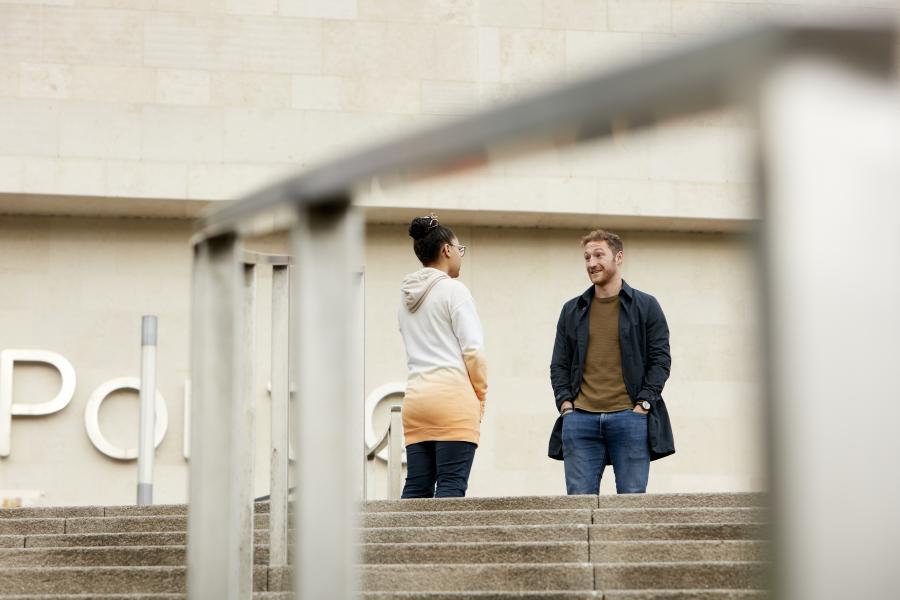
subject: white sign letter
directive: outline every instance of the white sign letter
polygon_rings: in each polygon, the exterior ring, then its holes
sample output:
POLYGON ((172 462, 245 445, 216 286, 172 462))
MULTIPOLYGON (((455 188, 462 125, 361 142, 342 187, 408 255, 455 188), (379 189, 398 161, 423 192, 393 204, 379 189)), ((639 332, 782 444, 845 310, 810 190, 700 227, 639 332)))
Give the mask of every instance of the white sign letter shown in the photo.
POLYGON ((11 419, 12 415, 23 416, 35 416, 52 414, 61 410, 73 399, 76 382, 75 372, 70 362, 59 354, 41 350, 0 350, 0 456, 4 457, 9 456, 11 444, 11 419), (13 371, 15 362, 49 364, 57 369, 61 377, 61 387, 59 392, 51 401, 40 403, 13 403, 13 371))
MULTIPOLYGON (((123 377, 108 381, 100 385, 90 396, 85 411, 85 426, 89 437, 94 446, 102 453, 117 460, 136 460, 138 455, 138 448, 122 449, 111 444, 102 434, 99 423, 99 411, 103 401, 113 392, 123 389, 140 390, 140 380, 136 377, 123 377)), ((158 447, 166 435, 168 420, 167 408, 163 396, 157 391, 155 399, 155 409, 156 415, 155 424, 154 447, 158 447)))

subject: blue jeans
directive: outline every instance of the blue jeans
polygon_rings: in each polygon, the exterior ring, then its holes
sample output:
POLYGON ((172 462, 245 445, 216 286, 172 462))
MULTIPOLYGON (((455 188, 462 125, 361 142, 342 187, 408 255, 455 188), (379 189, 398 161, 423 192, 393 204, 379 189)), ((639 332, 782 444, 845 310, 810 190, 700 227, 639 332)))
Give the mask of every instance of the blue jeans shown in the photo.
POLYGON ((460 441, 426 441, 407 445, 407 476, 401 498, 464 497, 477 445, 473 443, 460 441))
POLYGON ((611 462, 614 470, 617 493, 645 493, 648 481, 650 460, 647 423, 647 416, 629 409, 611 413, 597 413, 575 410, 563 418, 562 441, 567 494, 598 494, 601 479, 607 462, 611 462))

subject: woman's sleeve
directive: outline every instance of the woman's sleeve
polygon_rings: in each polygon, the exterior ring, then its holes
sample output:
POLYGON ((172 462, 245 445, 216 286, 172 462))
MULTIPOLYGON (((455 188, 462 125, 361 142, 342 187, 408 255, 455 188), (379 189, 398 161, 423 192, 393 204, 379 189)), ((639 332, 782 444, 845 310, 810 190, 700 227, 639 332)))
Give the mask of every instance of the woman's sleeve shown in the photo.
POLYGON ((486 363, 483 350, 484 340, 483 330, 475 306, 472 296, 464 286, 460 285, 457 292, 453 294, 451 302, 451 321, 454 333, 457 337, 470 380, 477 397, 481 401, 483 413, 487 390, 487 382, 486 363))

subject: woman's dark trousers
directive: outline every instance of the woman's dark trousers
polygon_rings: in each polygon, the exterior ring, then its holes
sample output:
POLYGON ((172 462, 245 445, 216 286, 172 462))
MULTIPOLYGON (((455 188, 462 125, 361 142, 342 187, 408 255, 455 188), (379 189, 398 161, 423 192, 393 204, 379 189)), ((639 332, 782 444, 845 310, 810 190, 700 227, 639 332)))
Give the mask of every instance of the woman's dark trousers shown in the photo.
POLYGON ((401 498, 421 498, 464 497, 477 445, 473 443, 460 441, 426 441, 408 445, 406 449, 407 455, 407 476, 401 498))

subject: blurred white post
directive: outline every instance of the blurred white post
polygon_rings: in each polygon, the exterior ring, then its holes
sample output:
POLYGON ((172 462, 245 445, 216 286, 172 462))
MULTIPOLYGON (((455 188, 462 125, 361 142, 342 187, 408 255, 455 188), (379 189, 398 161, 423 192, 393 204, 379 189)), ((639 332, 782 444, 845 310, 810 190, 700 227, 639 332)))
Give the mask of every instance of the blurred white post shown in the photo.
POLYGON ((244 335, 244 281, 237 238, 233 233, 208 239, 195 245, 192 299, 191 338, 192 434, 188 531, 188 597, 192 600, 247 600, 240 594, 249 587, 253 571, 238 567, 242 539, 248 532, 239 516, 247 511, 240 489, 251 489, 247 469, 242 467, 244 461, 252 460, 242 448, 246 438, 240 430, 246 397, 245 368, 248 347, 244 335))
POLYGON ((359 213, 349 207, 349 198, 346 204, 297 208, 297 221, 292 230, 292 255, 295 261, 292 304, 295 321, 291 323, 292 337, 297 349, 295 354, 298 395, 293 408, 296 448, 295 477, 294 594, 304 600, 355 600, 358 588, 356 545, 358 504, 362 499, 358 475, 360 438, 350 436, 357 413, 355 405, 360 402, 353 380, 359 353, 355 350, 353 265, 360 259, 364 230, 359 213))
POLYGON ((900 433, 900 394, 892 378, 900 366, 900 98, 896 84, 826 57, 799 56, 778 66, 764 82, 761 95, 760 126, 764 164, 765 275, 767 279, 771 441, 776 552, 776 597, 793 600, 860 598, 883 600, 900 598, 900 582, 895 571, 900 550, 900 433))
MULTIPOLYGON (((361 500, 367 499, 366 482, 366 475, 367 461, 365 457, 366 442, 365 437, 366 418, 365 403, 365 267, 361 263, 353 274, 352 284, 353 288, 353 300, 351 325, 353 338, 351 342, 351 346, 355 355, 352 361, 351 383, 353 400, 352 405, 352 418, 353 428, 348 433, 352 440, 355 447, 353 451, 361 458, 354 465, 353 475, 357 484, 358 488, 355 492, 361 500)), ((355 260, 362 260, 362 256, 356 256, 355 260)))
POLYGON ((154 443, 157 355, 157 316, 142 316, 141 341, 141 381, 139 394, 140 406, 138 461, 137 505, 152 505, 153 474, 155 447, 154 443))
POLYGON ((236 511, 233 515, 237 535, 233 540, 232 568, 239 573, 239 584, 238 597, 244 600, 252 600, 252 582, 254 559, 254 478, 255 428, 254 363, 255 357, 256 265, 244 263, 242 270, 242 316, 239 342, 242 346, 241 362, 236 367, 244 372, 240 376, 241 386, 233 416, 234 439, 236 443, 231 471, 234 477, 230 493, 234 496, 231 503, 236 511))
POLYGON ((390 422, 388 466, 389 480, 389 500, 395 500, 400 499, 402 488, 402 466, 403 446, 402 415, 400 406, 392 406, 390 412, 390 422))
POLYGON ((290 286, 288 265, 274 265, 272 277, 271 381, 271 460, 270 517, 269 532, 270 536, 269 559, 270 566, 284 566, 288 564, 288 530, 289 404, 289 338, 290 286))

